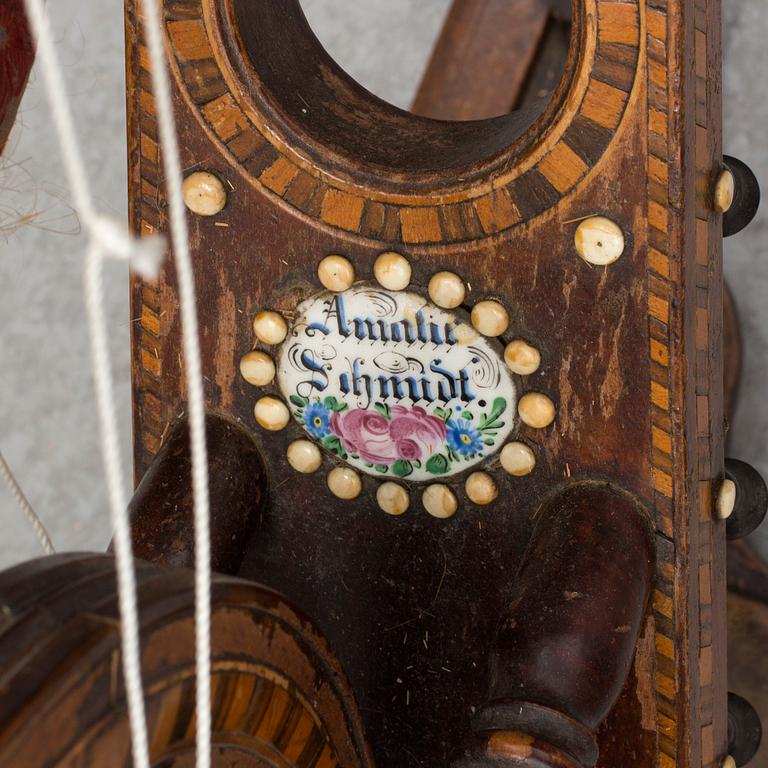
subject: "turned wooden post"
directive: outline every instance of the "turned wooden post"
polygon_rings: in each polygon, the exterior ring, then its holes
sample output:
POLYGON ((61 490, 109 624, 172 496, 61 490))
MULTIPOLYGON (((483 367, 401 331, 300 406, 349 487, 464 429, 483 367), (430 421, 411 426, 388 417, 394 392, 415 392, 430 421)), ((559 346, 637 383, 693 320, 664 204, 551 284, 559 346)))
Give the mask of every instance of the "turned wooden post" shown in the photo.
MULTIPOLYGON (((263 460, 251 438, 237 424, 209 414, 206 419, 211 521, 211 566, 214 571, 227 574, 237 574, 249 538, 257 529, 265 513, 267 475, 263 460)), ((188 421, 184 418, 171 429, 165 443, 139 485, 130 504, 134 555, 149 562, 176 567, 194 567, 193 493, 191 479, 191 458, 188 421)))
POLYGON ((618 699, 634 657, 638 637, 644 621, 653 572, 655 556, 649 516, 629 497, 612 485, 590 482, 577 484, 556 495, 536 513, 538 521, 507 610, 500 624, 498 638, 491 662, 491 683, 488 701, 481 706, 473 718, 473 728, 480 743, 476 758, 459 764, 463 767, 492 765, 567 766, 591 768, 599 757, 594 733, 618 699), (530 760, 511 749, 527 745, 533 739, 539 754, 530 760))

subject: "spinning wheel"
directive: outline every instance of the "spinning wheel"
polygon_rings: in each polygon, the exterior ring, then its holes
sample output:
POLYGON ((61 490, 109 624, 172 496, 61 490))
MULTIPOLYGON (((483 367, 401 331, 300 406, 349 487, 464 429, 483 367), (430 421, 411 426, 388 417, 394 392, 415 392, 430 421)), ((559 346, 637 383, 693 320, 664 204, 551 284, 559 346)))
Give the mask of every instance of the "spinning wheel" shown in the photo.
MULTIPOLYGON (((730 749, 743 761, 750 753, 727 718, 725 532, 749 532, 765 515, 766 488, 751 468, 724 460, 722 231, 736 232, 754 215, 757 193, 748 169, 721 154, 719 3, 612 0, 456 4, 410 115, 373 97, 343 72, 320 46, 295 0, 166 0, 163 18, 186 176, 184 187, 199 296, 212 498, 213 562, 217 577, 213 605, 214 758, 221 765, 537 768, 720 767, 730 749), (451 50, 473 50, 498 80, 469 98, 458 94, 468 73, 450 64, 451 50), (494 45, 491 5, 500 18, 528 9, 517 30, 523 50, 515 61, 494 45)), ((129 760, 119 678, 111 559, 91 556, 39 561, 4 574, 0 597, 10 610, 0 638, 0 661, 19 698, 0 697, 0 755, 8 765, 95 765, 129 760), (47 739, 33 738, 28 712, 39 708, 47 739)), ((163 566, 192 565, 191 502, 177 293, 171 265, 154 281, 133 281, 136 493, 131 508, 136 554, 163 566)), ((155 765, 188 765, 195 724, 191 696, 191 581, 187 571, 139 567, 145 673, 155 765)), ((167 228, 155 110, 138 3, 127 3, 131 221, 136 232, 149 235, 167 228)))
MULTIPOLYGON (((121 676, 116 587, 113 558, 103 555, 64 555, 33 561, 5 572, 0 581, 0 601, 4 607, 0 636, 4 696, 0 717, 4 725, 0 746, 0 763, 9 766, 119 766, 131 764, 130 742, 121 676)), ((311 625, 273 592, 238 580, 219 577, 214 584, 212 630, 216 650, 212 668, 214 698, 213 761, 214 766, 293 767, 371 766, 359 718, 343 673, 311 625)), ((194 695, 193 588, 191 572, 139 564, 137 573, 142 619, 143 664, 153 766, 182 768, 193 764, 195 718, 194 695)))

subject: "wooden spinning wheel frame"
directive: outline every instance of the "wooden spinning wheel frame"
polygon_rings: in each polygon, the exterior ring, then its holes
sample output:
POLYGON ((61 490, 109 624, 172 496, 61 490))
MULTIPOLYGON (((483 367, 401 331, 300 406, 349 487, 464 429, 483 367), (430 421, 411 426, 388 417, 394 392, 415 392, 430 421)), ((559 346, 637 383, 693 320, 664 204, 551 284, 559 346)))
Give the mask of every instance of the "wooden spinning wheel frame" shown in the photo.
MULTIPOLYGON (((455 3, 410 113, 393 108, 362 89, 322 50, 295 0, 166 0, 163 20, 185 168, 220 186, 225 203, 189 220, 200 308, 213 493, 214 569, 248 580, 217 579, 214 591, 214 762, 225 766, 412 766, 584 768, 599 766, 719 767, 733 738, 727 721, 725 523, 718 518, 724 484, 724 413, 723 352, 722 214, 717 191, 727 170, 745 200, 737 163, 721 159, 719 0, 575 0, 571 13, 561 2, 455 3), (313 400, 292 389, 283 344, 332 326, 303 320, 323 301, 349 349, 342 303, 374 289, 396 309, 391 329, 418 324, 421 347, 464 343, 458 331, 468 327, 512 372, 484 407, 472 475, 455 433, 472 446, 471 408, 409 411, 448 444, 447 458, 375 463, 338 426, 354 422, 344 397, 313 400), (510 26, 522 50, 516 63, 501 46, 488 7, 510 26), (384 255, 407 273, 408 294, 387 284, 376 269, 384 255), (446 272, 467 290, 456 304, 442 304, 433 285, 446 272), (407 509, 392 512, 379 495, 385 474, 407 509), (538 357, 529 371, 506 355, 520 341, 538 357), (286 329, 276 342, 258 331, 263 313, 286 329), (522 472, 499 449, 506 442, 532 459, 522 472), (328 284, 329 265, 352 274, 339 289, 328 284), (290 450, 301 443, 313 467, 297 466, 290 450), (270 376, 245 372, 244 360, 272 367, 270 376), (563 62, 559 85, 545 66, 548 57, 563 62), (480 502, 470 483, 481 474, 489 495, 480 502), (445 515, 428 496, 437 487, 448 501, 445 515), (614 258, 598 257, 613 237, 621 240, 614 258), (421 312, 432 312, 431 339, 423 335, 421 312), (487 81, 469 97, 463 87, 485 75, 487 81), (504 313, 498 332, 483 311, 504 313), (552 85, 551 98, 536 100, 540 83, 552 85), (473 50, 480 58, 474 70, 460 56, 473 50), (544 420, 524 403, 553 411, 544 420)), ((9 765, 128 764, 130 752, 122 713, 110 558, 72 557, 25 565, 0 577, 8 618, 0 627, 0 659, 20 698, 0 697, 0 754, 9 765), (33 738, 28 712, 37 709, 48 739, 33 738), (74 726, 61 730, 63 712, 72 712, 74 726)), ((185 398, 173 264, 155 281, 133 279, 133 360, 136 494, 131 506, 137 555, 165 565, 191 565, 189 450, 183 431, 185 398)), ((189 574, 139 567, 153 762, 164 767, 190 765, 194 728, 189 574)), ((167 229, 156 116, 138 3, 127 2, 130 217, 135 232, 148 236, 167 229)), ((375 428, 393 431, 407 416, 383 383, 375 428)), ((402 336, 378 337, 355 316, 356 342, 402 343, 402 336)), ((751 472, 730 465, 743 505, 751 472)))

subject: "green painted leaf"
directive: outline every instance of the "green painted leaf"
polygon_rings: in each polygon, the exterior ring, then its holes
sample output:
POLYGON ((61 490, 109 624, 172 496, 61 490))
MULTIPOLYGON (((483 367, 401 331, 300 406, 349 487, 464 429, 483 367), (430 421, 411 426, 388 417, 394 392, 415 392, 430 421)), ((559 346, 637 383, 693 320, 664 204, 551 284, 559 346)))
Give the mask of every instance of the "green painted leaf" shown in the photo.
POLYGON ((391 412, 389 406, 383 403, 374 403, 374 409, 386 418, 391 420, 391 412))
POLYGON ((397 460, 392 466, 392 473, 397 477, 403 478, 409 476, 413 471, 413 466, 411 462, 403 460, 397 460))
POLYGON ((507 402, 504 398, 499 397, 494 400, 490 411, 487 415, 483 415, 477 428, 483 432, 493 429, 498 429, 504 426, 504 422, 498 419, 506 410, 507 402))
POLYGON ((297 407, 301 408, 309 404, 309 400, 300 396, 294 394, 289 397, 290 402, 297 406, 297 407))
POLYGON ((384 474, 388 472, 389 468, 387 465, 382 464, 378 464, 376 465, 375 466, 375 470, 380 473, 384 474))
POLYGON ((322 445, 339 456, 340 458, 345 459, 347 458, 347 453, 338 437, 334 435, 329 435, 322 439, 322 445))
POLYGON ((437 406, 434 410, 434 415, 446 422, 451 418, 452 414, 452 410, 447 410, 437 406))
POLYGON ((483 442, 485 445, 492 446, 495 444, 495 440, 486 438, 488 439, 484 439, 483 442))
POLYGON ((329 396, 324 399, 324 403, 325 407, 332 411, 339 412, 346 410, 348 407, 348 405, 339 401, 333 396, 329 396))
POLYGON ((465 410, 462 414, 462 418, 468 421, 469 421, 473 420, 474 416, 471 412, 465 410))
POLYGON ((428 472, 434 475, 440 475, 445 474, 448 470, 450 462, 447 457, 442 454, 435 454, 427 461, 426 468, 428 472))

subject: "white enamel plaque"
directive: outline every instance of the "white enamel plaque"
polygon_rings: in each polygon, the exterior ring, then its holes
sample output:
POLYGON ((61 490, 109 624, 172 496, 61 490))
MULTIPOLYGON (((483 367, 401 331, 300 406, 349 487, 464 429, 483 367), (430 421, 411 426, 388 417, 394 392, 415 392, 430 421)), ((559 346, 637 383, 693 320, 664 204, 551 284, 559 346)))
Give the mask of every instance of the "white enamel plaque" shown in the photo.
POLYGON ((500 450, 515 424, 517 392, 497 341, 486 339, 450 312, 437 307, 418 294, 357 286, 338 294, 324 292, 300 304, 288 338, 281 348, 277 372, 279 384, 295 418, 312 438, 350 464, 370 474, 418 481, 431 480, 459 473, 500 450))

